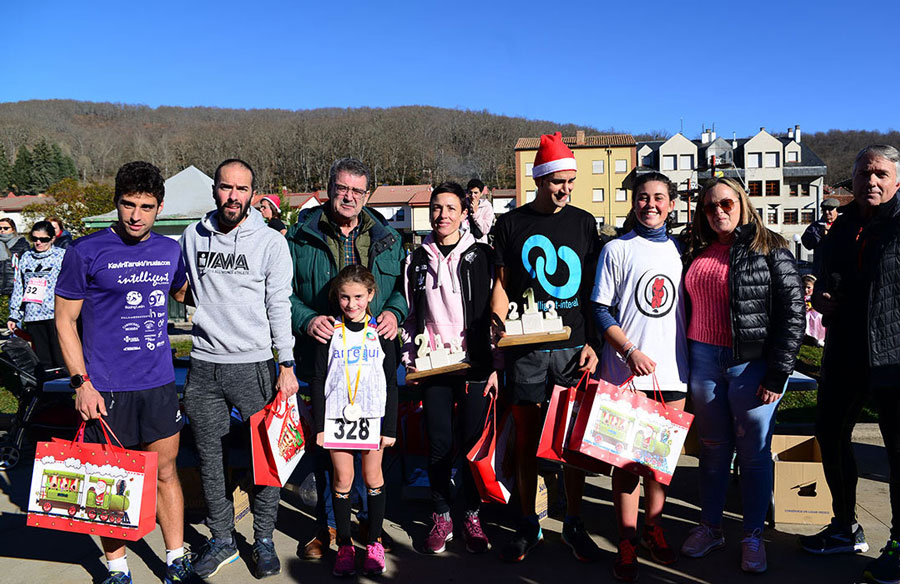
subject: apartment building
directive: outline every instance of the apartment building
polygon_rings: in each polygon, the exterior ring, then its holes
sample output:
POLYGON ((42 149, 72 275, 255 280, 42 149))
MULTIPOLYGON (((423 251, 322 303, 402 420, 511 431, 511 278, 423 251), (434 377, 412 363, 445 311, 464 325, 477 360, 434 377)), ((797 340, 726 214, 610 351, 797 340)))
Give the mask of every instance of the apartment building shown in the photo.
MULTIPOLYGON (((636 142, 632 134, 587 135, 582 131, 577 131, 575 136, 563 137, 563 141, 574 153, 578 170, 575 189, 570 203, 589 212, 597 219, 598 226, 606 223, 622 226, 630 208, 630 192, 625 183, 627 177, 634 171, 636 164, 636 142)), ((531 172, 535 155, 540 143, 540 137, 518 138, 515 148, 516 182, 516 207, 534 200, 536 188, 531 172)))

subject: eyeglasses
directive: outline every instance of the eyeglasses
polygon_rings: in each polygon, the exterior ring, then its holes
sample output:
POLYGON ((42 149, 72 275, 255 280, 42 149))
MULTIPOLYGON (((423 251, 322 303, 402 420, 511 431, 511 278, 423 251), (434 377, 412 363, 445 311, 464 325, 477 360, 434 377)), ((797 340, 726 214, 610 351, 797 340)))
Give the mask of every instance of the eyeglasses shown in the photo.
POLYGON ((362 189, 349 187, 349 186, 336 183, 334 186, 334 190, 336 194, 343 196, 351 192, 357 197, 362 197, 368 192, 362 189))
POLYGON ((0 225, 0 231, 13 231, 13 229, 11 226, 7 225, 0 225))
POLYGON ((721 200, 717 203, 713 202, 709 202, 704 205, 704 210, 706 214, 714 214, 717 208, 721 208, 726 214, 731 212, 735 208, 736 202, 734 199, 726 198, 721 200))
POLYGON ((51 242, 53 238, 49 237, 42 237, 32 236, 31 239, 35 242, 47 243, 51 242))

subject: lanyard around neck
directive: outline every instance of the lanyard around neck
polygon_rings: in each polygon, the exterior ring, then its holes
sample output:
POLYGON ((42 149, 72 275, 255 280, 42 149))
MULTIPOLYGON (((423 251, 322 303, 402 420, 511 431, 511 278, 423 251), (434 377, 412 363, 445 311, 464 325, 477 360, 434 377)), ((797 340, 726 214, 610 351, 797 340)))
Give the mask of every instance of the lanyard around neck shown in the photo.
MULTIPOLYGON (((346 344, 347 328, 346 323, 342 322, 342 338, 344 353, 344 366, 346 375, 348 399, 350 404, 353 405, 357 396, 360 377, 362 366, 358 367, 356 377, 355 384, 351 396, 351 386, 349 369, 348 364, 348 356, 346 344)), ((364 344, 365 336, 368 325, 368 318, 363 328, 363 345, 360 349, 365 350, 364 344)))

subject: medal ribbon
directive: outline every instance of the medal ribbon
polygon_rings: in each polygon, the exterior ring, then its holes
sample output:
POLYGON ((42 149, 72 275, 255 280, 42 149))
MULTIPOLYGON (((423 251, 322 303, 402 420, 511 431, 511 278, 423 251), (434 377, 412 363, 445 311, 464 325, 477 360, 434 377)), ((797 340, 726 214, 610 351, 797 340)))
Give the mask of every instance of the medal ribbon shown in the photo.
MULTIPOLYGON (((347 362, 347 355, 346 341, 347 329, 346 324, 342 322, 342 326, 343 330, 342 335, 342 339, 344 351, 344 363, 347 382, 347 386, 348 398, 350 405, 354 405, 358 390, 358 386, 360 378, 361 367, 358 367, 357 371, 355 384, 353 387, 353 392, 351 396, 351 388, 349 368, 347 362)), ((367 320, 363 330, 363 339, 365 339, 365 335, 368 325, 368 320, 367 320)))

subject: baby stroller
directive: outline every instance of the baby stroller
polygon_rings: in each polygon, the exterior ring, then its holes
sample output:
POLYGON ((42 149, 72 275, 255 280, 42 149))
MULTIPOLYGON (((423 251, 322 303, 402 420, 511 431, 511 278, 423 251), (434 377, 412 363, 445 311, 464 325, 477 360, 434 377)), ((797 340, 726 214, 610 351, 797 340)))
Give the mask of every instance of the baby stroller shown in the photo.
POLYGON ((45 371, 29 342, 17 336, 12 336, 0 344, 0 368, 6 388, 12 392, 18 400, 19 405, 6 434, 0 443, 0 470, 12 469, 18 463, 27 430, 37 428, 58 432, 68 431, 73 432, 80 422, 80 418, 74 409, 71 394, 44 395, 42 388, 45 381, 68 376, 68 372, 63 367, 45 371))

